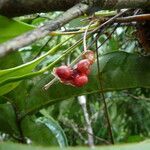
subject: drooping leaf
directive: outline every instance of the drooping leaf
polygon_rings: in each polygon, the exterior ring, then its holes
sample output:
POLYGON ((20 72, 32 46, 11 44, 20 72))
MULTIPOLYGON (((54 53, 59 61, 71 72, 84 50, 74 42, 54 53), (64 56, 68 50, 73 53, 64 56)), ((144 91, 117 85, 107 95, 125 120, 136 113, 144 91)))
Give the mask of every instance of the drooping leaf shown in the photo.
POLYGON ((19 134, 18 129, 16 123, 16 118, 14 110, 11 104, 1 104, 0 107, 0 131, 1 131, 5 133, 7 133, 11 135, 17 135, 19 134))
POLYGON ((12 19, 2 16, 0 16, 0 43, 4 42, 21 34, 27 31, 34 29, 34 26, 29 25, 20 21, 14 20, 16 19, 12 19))
POLYGON ((45 116, 40 118, 36 121, 38 121, 45 124, 52 132, 55 136, 59 144, 59 145, 61 148, 64 147, 68 146, 68 144, 66 136, 63 130, 59 125, 46 111, 47 110, 41 110, 40 112, 45 116))
POLYGON ((26 81, 22 81, 18 86, 4 96, 4 97, 8 97, 6 98, 11 99, 11 103, 17 107, 17 113, 19 113, 26 105, 26 99, 28 94, 27 89, 27 83, 26 81))
POLYGON ((50 123, 47 119, 43 117, 42 119, 42 117, 37 119, 32 117, 26 116, 28 117, 25 117, 22 121, 22 127, 24 135, 25 136, 31 140, 33 144, 40 145, 49 146, 47 145, 59 146, 60 144, 56 136, 56 134, 52 133, 55 131, 52 131, 52 125, 50 128, 50 123))
MULTIPOLYGON (((147 68, 150 68, 150 59, 149 57, 145 57, 134 54, 130 54, 125 52, 114 52, 101 56, 100 59, 100 69, 102 73, 101 80, 102 80, 103 90, 106 91, 122 90, 125 89, 141 87, 150 88, 150 70, 147 68)), ((50 76, 44 77, 46 78, 41 79, 41 81, 37 83, 30 93, 27 101, 27 105, 26 107, 27 109, 22 111, 22 115, 29 113, 35 112, 37 110, 47 105, 50 105, 60 101, 65 100, 72 97, 80 95, 92 93, 100 91, 99 87, 97 66, 96 62, 93 66, 92 72, 90 76, 89 77, 89 82, 86 86, 79 88, 74 87, 62 84, 58 82, 57 82, 50 87, 47 91, 43 90, 43 86, 50 81, 50 76)))

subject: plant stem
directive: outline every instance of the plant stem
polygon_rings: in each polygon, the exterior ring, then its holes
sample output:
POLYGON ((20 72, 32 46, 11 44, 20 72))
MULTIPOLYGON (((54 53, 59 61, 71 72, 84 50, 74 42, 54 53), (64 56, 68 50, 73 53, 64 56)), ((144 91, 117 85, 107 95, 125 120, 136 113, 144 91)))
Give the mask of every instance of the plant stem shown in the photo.
POLYGON ((96 51, 97 61, 98 73, 98 77, 101 93, 99 94, 103 97, 102 98, 104 105, 105 114, 107 121, 109 132, 110 137, 111 139, 111 143, 114 144, 114 139, 112 129, 110 120, 109 115, 109 114, 106 101, 105 99, 103 87, 101 80, 102 76, 102 73, 100 71, 99 56, 98 51, 97 40, 96 42, 96 51))
POLYGON ((86 52, 87 51, 86 40, 87 33, 90 26, 93 22, 94 21, 91 21, 85 30, 84 34, 83 41, 84 52, 86 52))

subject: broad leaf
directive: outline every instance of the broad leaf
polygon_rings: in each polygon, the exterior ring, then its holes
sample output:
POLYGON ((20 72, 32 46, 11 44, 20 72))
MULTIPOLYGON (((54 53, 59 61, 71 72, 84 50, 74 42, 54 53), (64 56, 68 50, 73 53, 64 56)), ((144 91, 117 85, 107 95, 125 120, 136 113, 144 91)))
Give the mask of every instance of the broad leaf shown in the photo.
MULTIPOLYGON (((147 68, 150 68, 150 59, 149 57, 145 57, 134 54, 130 54, 125 52, 114 52, 101 56, 100 59, 100 68, 102 75, 101 77, 103 89, 105 92, 108 91, 121 90, 125 89, 141 87, 150 88, 150 70, 147 68)), ((27 106, 26 107, 27 109, 22 111, 22 115, 34 112, 45 106, 53 104, 60 101, 65 100, 72 97, 85 94, 94 93, 100 91, 98 79, 98 74, 96 62, 93 66, 93 69, 91 74, 89 78, 89 83, 85 86, 81 88, 78 88, 62 84, 58 82, 57 82, 50 87, 47 91, 43 90, 43 86, 50 81, 51 77, 49 76, 46 77, 42 79, 40 79, 33 89, 29 95, 27 102, 27 106)))
POLYGON ((45 116, 40 118, 36 121, 38 121, 45 124, 52 132, 55 136, 55 138, 56 138, 58 142, 60 147, 64 147, 68 145, 67 139, 65 134, 63 130, 55 120, 48 114, 46 110, 41 110, 40 112, 45 116))
POLYGON ((18 86, 4 96, 1 97, 5 97, 7 98, 6 101, 7 99, 11 100, 11 103, 17 107, 17 113, 19 113, 26 105, 26 99, 28 94, 27 89, 27 83, 26 81, 22 81, 18 86))
POLYGON ((0 16, 0 43, 4 42, 21 34, 27 31, 34 29, 34 27, 25 23, 12 19, 6 18, 8 17, 0 16))
POLYGON ((16 125, 16 116, 13 108, 11 104, 1 104, 0 107, 0 131, 5 132, 3 133, 8 133, 8 134, 17 136, 19 134, 18 129, 16 125))
POLYGON ((60 141, 60 135, 58 131, 58 129, 55 123, 51 120, 47 118, 43 117, 38 118, 38 119, 32 117, 27 116, 27 117, 23 119, 22 124, 22 128, 25 136, 31 140, 33 144, 42 145, 49 146, 47 145, 59 146, 63 147, 66 146, 66 143, 62 143, 65 141, 60 141), (59 134, 59 137, 55 137, 58 136, 59 134), (57 134, 55 133, 58 132, 57 134))

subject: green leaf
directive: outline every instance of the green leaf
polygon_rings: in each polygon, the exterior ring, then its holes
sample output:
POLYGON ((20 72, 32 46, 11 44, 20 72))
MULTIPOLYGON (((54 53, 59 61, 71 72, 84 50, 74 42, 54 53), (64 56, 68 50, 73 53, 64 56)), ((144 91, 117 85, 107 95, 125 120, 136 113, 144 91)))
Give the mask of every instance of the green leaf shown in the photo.
POLYGON ((0 96, 1 96, 8 93, 9 92, 15 88, 21 83, 19 82, 12 82, 14 83, 9 83, 5 85, 0 87, 0 96))
MULTIPOLYGON (((17 107, 17 113, 18 113, 25 107, 27 95, 28 95, 27 88, 27 83, 28 82, 24 81, 22 82, 15 88, 4 96, 2 97, 7 97, 7 99, 11 100, 11 103, 17 107)), ((6 103, 6 100, 5 101, 6 103)))
MULTIPOLYGON (((1 63, 0 68, 0 69, 6 69, 12 67, 14 67, 23 63, 22 59, 19 52, 14 52, 12 53, 11 53, 4 58, 1 58, 0 61, 0 65, 1 63)), ((0 87, 0 96, 5 94, 9 92, 19 85, 20 82, 13 82, 15 83, 10 83, 6 85, 0 87)), ((2 78, 0 78, 0 83, 2 80, 2 78)), ((5 75, 4 78, 6 77, 5 75)), ((0 71, 1 73, 1 70, 0 71)))
POLYGON ((55 131, 52 131, 52 125, 50 128, 50 120, 47 119, 42 117, 37 119, 32 117, 32 118, 28 116, 22 120, 22 127, 24 135, 25 136, 31 140, 33 144, 40 145, 48 146, 52 145, 59 146, 60 143, 59 143, 58 139, 57 139, 55 134, 53 132, 55 131))
POLYGON ((44 70, 41 70, 37 72, 32 72, 32 71, 41 61, 45 59, 45 57, 56 51, 60 46, 66 42, 72 37, 74 36, 71 36, 65 40, 54 47, 48 51, 48 52, 36 59, 27 63, 16 67, 3 70, 0 70, 0 86, 2 86, 11 82, 19 81, 20 80, 30 78, 28 77, 38 75, 42 73, 43 73, 44 70))
POLYGON ((58 142, 60 147, 64 147, 68 146, 68 144, 66 136, 63 130, 59 125, 46 111, 47 110, 41 110, 40 112, 45 116, 40 118, 39 117, 38 121, 45 124, 52 132, 55 136, 58 142))
POLYGON ((0 131, 5 132, 3 133, 7 133, 11 135, 16 135, 14 134, 18 135, 19 134, 18 129, 16 125, 16 118, 14 110, 11 104, 1 104, 0 107, 0 131))
POLYGON ((29 25, 25 23, 18 21, 14 19, 12 19, 2 16, 0 16, 0 23, 1 21, 0 26, 0 43, 4 42, 21 34, 27 31, 34 29, 34 26, 29 25))
MULTIPOLYGON (((94 150, 100 150, 98 149, 107 150, 143 150, 141 149, 145 150, 149 150, 150 148, 150 143, 141 143, 137 144, 127 144, 123 145, 107 146, 103 146, 95 147, 94 150)), ((25 145, 21 144, 11 143, 2 142, 0 145, 0 149, 3 150, 19 150, 17 149, 24 150, 47 150, 51 149, 56 150, 60 150, 60 148, 52 147, 43 147, 37 146, 25 145)), ((68 147, 67 150, 89 150, 89 147, 68 147)))
MULTIPOLYGON (((120 90, 139 87, 150 88, 150 70, 147 68, 150 68, 150 58, 148 57, 140 56, 135 54, 131 54, 124 52, 114 52, 101 56, 100 59, 100 69, 102 73, 101 79, 102 81, 103 89, 105 92, 108 91, 120 90)), ((31 91, 27 100, 27 104, 26 109, 22 111, 22 116, 26 115, 24 114, 32 113, 38 110, 43 107, 53 104, 60 101, 68 99, 72 97, 85 94, 94 93, 100 91, 98 79, 98 74, 96 62, 93 66, 92 72, 90 76, 89 77, 89 82, 86 86, 79 88, 74 87, 62 84, 62 83, 57 82, 50 87, 47 91, 43 90, 43 86, 49 82, 51 78, 51 76, 49 75, 37 82, 34 87, 31 91)))
POLYGON ((144 137, 143 137, 139 135, 130 135, 132 136, 128 136, 126 141, 127 143, 131 143, 132 141, 132 143, 139 142, 144 140, 144 137))

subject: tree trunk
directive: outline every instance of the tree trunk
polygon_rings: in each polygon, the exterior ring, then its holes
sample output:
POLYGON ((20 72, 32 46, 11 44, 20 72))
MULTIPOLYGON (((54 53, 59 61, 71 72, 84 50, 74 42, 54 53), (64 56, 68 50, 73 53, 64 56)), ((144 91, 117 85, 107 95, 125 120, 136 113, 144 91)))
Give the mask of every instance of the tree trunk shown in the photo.
POLYGON ((79 3, 80 0, 0 0, 0 14, 10 17, 12 17, 24 15, 30 14, 43 12, 60 11, 64 11, 72 7, 76 4, 79 3))
MULTIPOLYGON (((3 15, 10 17, 12 17, 30 14, 35 13, 45 12, 58 11, 64 11, 72 7, 76 4, 83 0, 0 0, 0 14, 3 15)), ((148 0, 90 0, 90 5, 94 5, 93 4, 101 9, 115 9, 120 8, 118 9, 125 8, 140 8, 144 7, 145 8, 149 8, 150 6, 150 1, 148 0)), ((88 0, 84 0, 82 1, 88 4, 88 0)))

